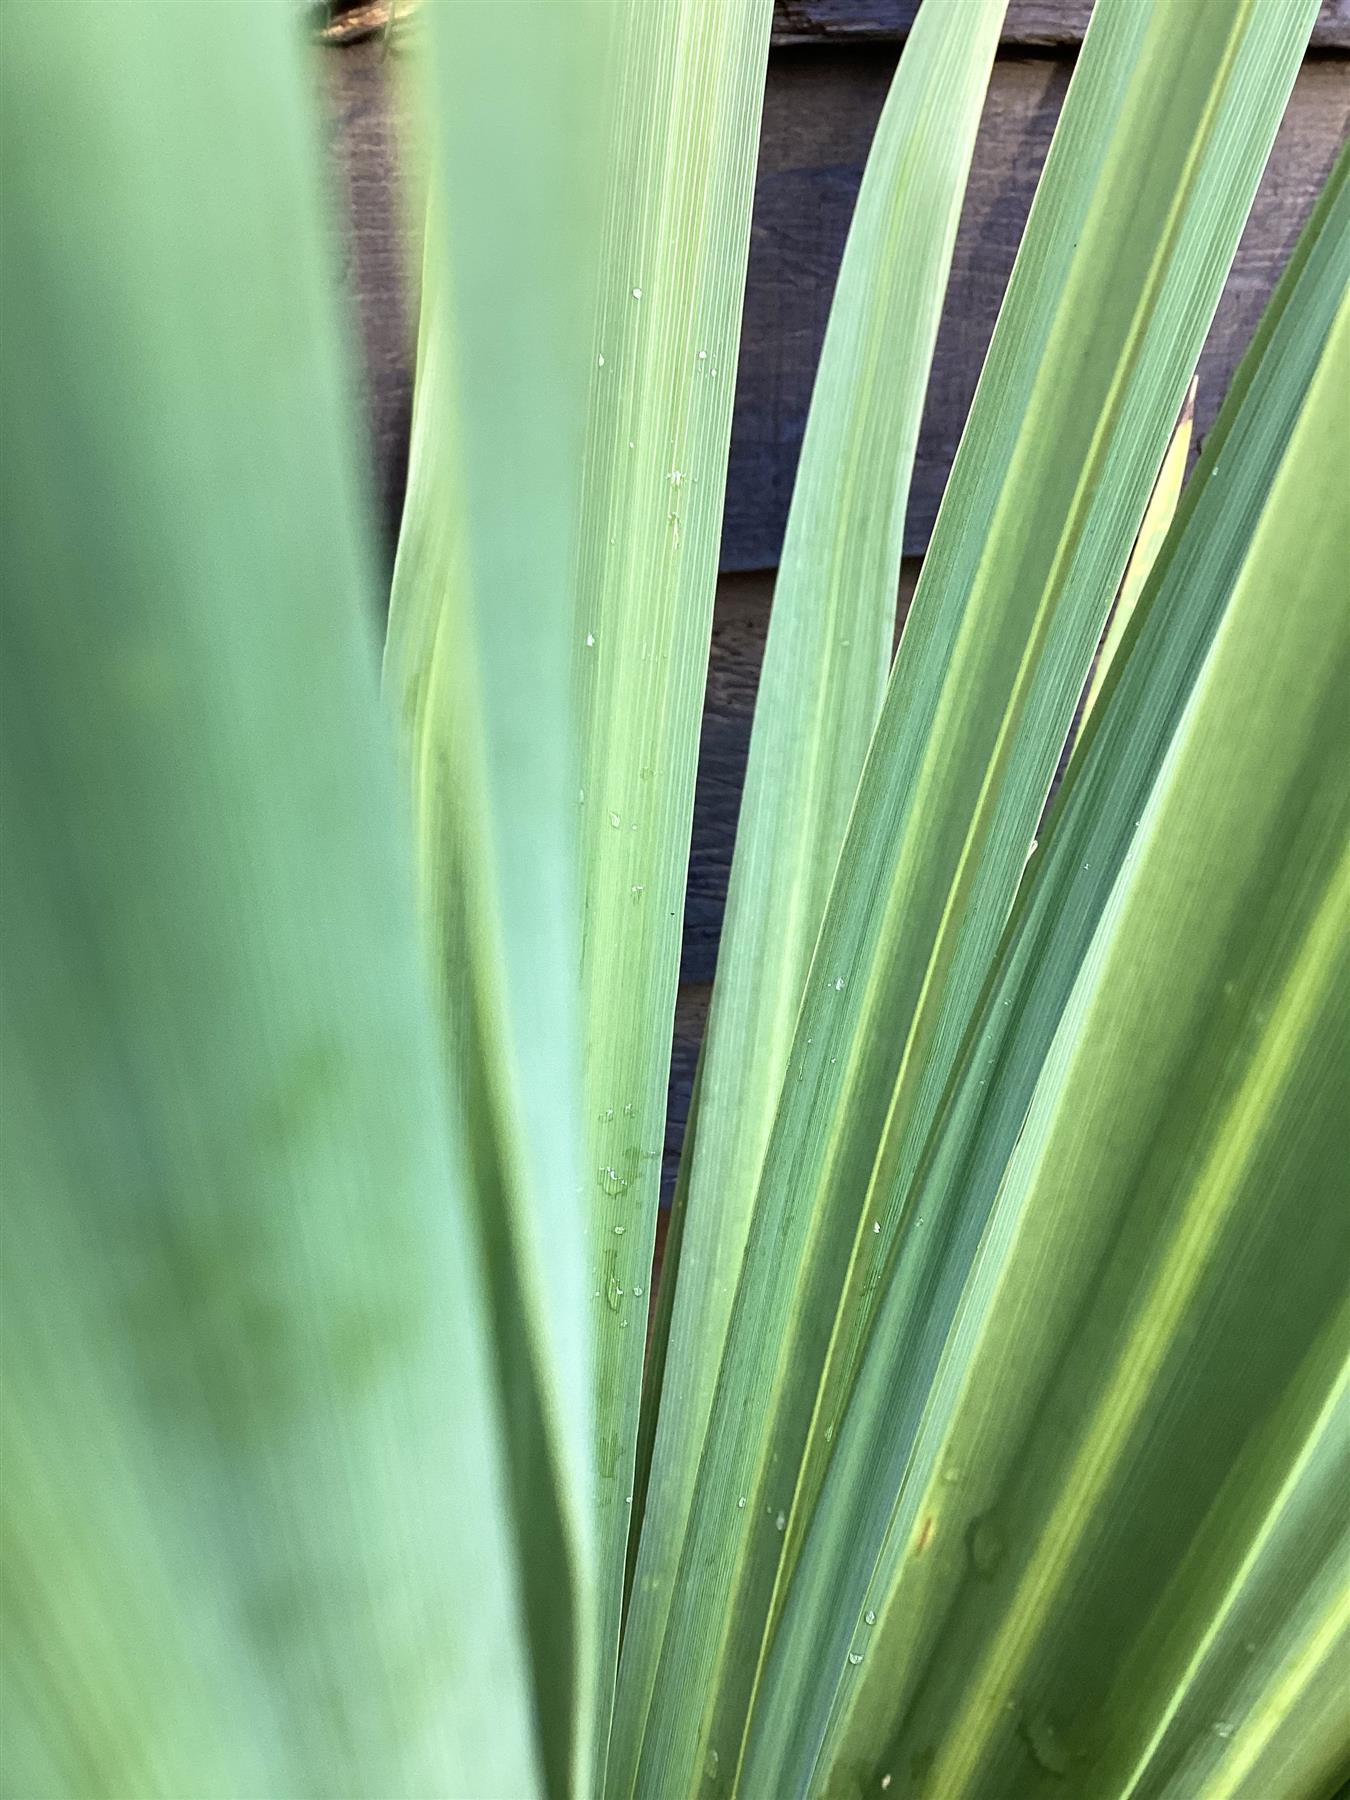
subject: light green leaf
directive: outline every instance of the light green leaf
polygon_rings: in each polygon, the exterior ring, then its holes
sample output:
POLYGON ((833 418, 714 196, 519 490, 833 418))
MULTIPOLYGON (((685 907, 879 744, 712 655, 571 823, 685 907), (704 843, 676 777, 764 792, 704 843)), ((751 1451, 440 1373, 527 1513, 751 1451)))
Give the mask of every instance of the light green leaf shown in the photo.
MULTIPOLYGON (((1350 1322, 1344 1307, 1337 1311, 1275 1409, 1234 1465, 1175 1580, 1161 1594, 1154 1617, 1115 1677, 1120 1694, 1151 1694, 1159 1724, 1120 1792, 1131 1797, 1190 1793, 1329 1794, 1350 1753, 1345 1740, 1344 1697, 1350 1624, 1350 1526, 1344 1506, 1350 1475, 1350 1322), (1246 1552, 1234 1570, 1234 1547, 1246 1552)), ((1128 1707, 1110 1707, 1113 1716, 1128 1717, 1128 1707)))
POLYGON ((624 0, 615 50, 617 83, 584 481, 573 669, 581 738, 580 807, 583 1074, 592 1307, 595 1316, 600 1584, 600 1693, 612 1692, 633 1492, 635 1445, 697 748, 721 520, 760 111, 771 9, 769 0, 624 0))
MULTIPOLYGON (((981 992, 1112 593, 1116 591, 1313 16, 1307 0, 1235 7, 1217 0, 1189 9, 1102 0, 1083 48, 934 537, 861 786, 811 975, 765 1168, 663 1651, 638 1785, 643 1796, 682 1791, 714 1751, 731 1779, 784 1544, 775 1516, 788 1506, 814 1414, 820 1443, 829 1424, 814 1408, 849 1263, 885 1256, 899 1220, 885 1200, 917 1160, 981 992)), ((824 1455, 817 1457, 798 1503, 805 1519, 824 1455)))
MULTIPOLYGON (((1341 157, 1297 246, 1212 431, 1106 690, 1111 700, 1090 719, 1019 901, 1006 952, 994 973, 925 1159, 907 1187, 897 1183, 889 1203, 907 1221, 923 1217, 923 1231, 902 1226, 895 1265, 883 1274, 906 1294, 887 1350, 897 1386, 907 1388, 914 1426, 922 1399, 998 1182, 1024 1121, 1035 1083, 1089 944, 1243 563, 1350 278, 1350 154, 1341 157)), ((840 1315, 851 1328, 839 1330, 818 1409, 828 1423, 841 1414, 854 1372, 876 1270, 856 1267, 840 1315)))
POLYGON ((616 1793, 632 1775, 760 1171, 816 934, 890 665, 907 496, 922 407, 981 106, 1004 11, 1004 0, 928 0, 901 58, 869 157, 834 298, 790 513, 761 677, 712 1009, 699 1081, 697 1134, 685 1144, 678 1261, 667 1250, 667 1280, 679 1279, 664 1359, 674 1378, 647 1398, 660 1411, 620 1676, 618 1733, 610 1771, 616 1793))
POLYGON ((534 1747, 465 1172, 453 1152, 376 678, 375 582, 354 463, 303 40, 285 7, 69 3, 7 21, 3 67, 3 318, 0 388, 16 454, 5 458, 0 743, 5 832, 0 1170, 4 1188, 2 1756, 7 1793, 216 1800, 534 1793, 534 1747))
POLYGON ((580 936, 575 831, 577 777, 570 672, 579 478, 599 228, 598 189, 608 14, 583 0, 552 0, 542 7, 432 8, 425 39, 430 206, 411 470, 391 603, 385 681, 400 721, 417 831, 423 910, 444 1000, 446 1034, 468 1138, 494 1328, 542 1752, 551 1793, 588 1791, 592 1778, 595 1565, 591 1316, 586 1300, 586 1214, 580 1183, 583 1142, 575 967, 580 936))
MULTIPOLYGON (((1159 1619, 1175 1633, 1191 1604, 1191 1636, 1152 1645, 1181 1678, 1214 1615, 1194 1591, 1216 1580, 1202 1543, 1236 1460, 1248 1460, 1235 1529, 1225 1534, 1228 1583, 1239 1573, 1328 1393, 1289 1379, 1310 1356, 1333 1387, 1345 1348, 1338 1324, 1347 1236, 1337 1152, 1337 1069, 1345 1042, 1346 803, 1335 774, 1350 653, 1340 600, 1350 527, 1333 501, 1350 343, 1350 304, 1322 358, 1192 700, 1077 977, 975 1254, 953 1268, 962 1289, 913 1430, 914 1389, 889 1354, 913 1302, 904 1281, 889 1283, 788 1604, 775 1655, 799 1657, 828 1588, 834 1629, 813 1639, 815 1655, 836 1668, 831 1724, 815 1766, 842 1776, 920 1769, 935 1790, 995 1794, 1012 1769, 1029 1785, 1070 1778, 1087 1791, 1116 1791, 1154 1737, 1160 1709, 1153 1683, 1117 1678, 1159 1619), (1156 1611, 1169 1582, 1181 1597, 1156 1611), (1268 605, 1277 579, 1286 604, 1268 605)), ((775 1745, 767 1706, 757 1741, 771 1768, 775 1745)), ((929 1223, 921 1203, 909 1231, 929 1223)))

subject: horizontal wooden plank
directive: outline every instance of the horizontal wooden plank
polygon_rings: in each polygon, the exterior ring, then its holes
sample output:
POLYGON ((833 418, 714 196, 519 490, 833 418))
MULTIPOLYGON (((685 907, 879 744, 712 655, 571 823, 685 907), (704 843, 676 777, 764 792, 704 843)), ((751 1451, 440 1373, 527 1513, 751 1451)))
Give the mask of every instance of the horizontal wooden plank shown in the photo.
MULTIPOLYGON (((894 52, 865 49, 806 50, 774 57, 767 88, 723 546, 724 569, 772 568, 777 559, 816 364, 837 267, 870 139, 887 88, 894 52)), ((906 548, 919 555, 926 543, 1068 79, 1069 64, 1052 58, 1004 58, 996 66, 975 157, 918 452, 906 548)), ((399 202, 387 64, 375 39, 322 53, 333 156, 346 204, 348 274, 360 320, 376 496, 391 543, 397 523, 405 469, 412 363, 408 239, 399 202)), ((1325 58, 1304 64, 1201 363, 1198 429, 1203 436, 1292 241, 1343 137, 1350 108, 1350 62, 1325 58)))
MULTIPOLYGON (((832 41, 849 42, 899 40, 909 34, 921 0, 775 0, 772 40, 777 48, 832 41)), ((1092 0, 1010 0, 1002 33, 1002 43, 1009 47, 1072 49, 1082 40, 1092 9, 1092 0)), ((316 30, 323 41, 334 44, 350 43, 386 30, 390 20, 390 0, 338 0, 319 8, 316 30)), ((1311 40, 1315 49, 1350 49, 1350 0, 1323 0, 1311 40)), ((397 9, 400 20, 422 0, 405 0, 397 9)))
MULTIPOLYGON (((767 88, 723 545, 723 568, 748 569, 775 565, 833 285, 869 142, 887 89, 892 61, 877 50, 805 51, 775 60, 767 88)), ((927 541, 1069 77, 1071 64, 1048 58, 1013 58, 997 62, 977 144, 916 462, 906 549, 919 555, 927 541)), ((1308 61, 1300 73, 1201 362, 1197 429, 1203 437, 1291 244, 1340 145, 1350 107, 1350 64, 1338 58, 1308 61)))
MULTIPOLYGON (((913 24, 921 0, 775 0, 774 43, 781 46, 816 43, 827 40, 840 42, 901 39, 913 24)), ((1003 32, 1004 45, 1036 47, 1071 47, 1081 42, 1092 8, 1092 0, 1010 0, 1003 32)), ((1315 49, 1350 50, 1350 0, 1324 0, 1311 38, 1315 49)))
MULTIPOLYGON (((767 86, 722 555, 725 570, 773 567, 777 558, 830 296, 867 149, 889 80, 894 55, 874 49, 829 49, 775 57, 767 86)), ((909 554, 923 553, 1068 80, 1068 64, 1049 58, 1012 58, 997 63, 977 146, 918 451, 906 544, 909 554)), ((331 142, 347 212, 346 255, 360 325, 376 499, 391 543, 404 481, 412 365, 408 239, 399 199, 387 66, 374 39, 323 53, 331 142)), ((1199 433, 1206 430, 1276 275, 1344 134, 1350 106, 1350 63, 1327 59, 1304 64, 1200 366, 1199 433)))

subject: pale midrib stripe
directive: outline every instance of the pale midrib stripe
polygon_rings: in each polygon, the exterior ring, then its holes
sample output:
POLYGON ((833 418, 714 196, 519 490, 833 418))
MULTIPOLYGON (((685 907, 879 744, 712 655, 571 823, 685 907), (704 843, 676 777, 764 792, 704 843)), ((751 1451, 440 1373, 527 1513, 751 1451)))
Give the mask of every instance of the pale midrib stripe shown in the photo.
POLYGON ((1130 1800, 1149 1771, 1149 1766, 1224 1631, 1257 1567, 1283 1526, 1292 1499, 1329 1436, 1333 1424, 1350 1388, 1350 1362, 1343 1366, 1282 1486, 1261 1522, 1247 1552, 1158 1721, 1157 1727, 1138 1759, 1121 1792, 1120 1800, 1130 1800))
POLYGON ((1301 1694, 1314 1679, 1343 1638, 1350 1632, 1350 1587, 1342 1584, 1324 1611, 1316 1631, 1305 1639, 1303 1651, 1289 1666, 1284 1678, 1267 1694, 1262 1710, 1256 1716, 1256 1729, 1247 1724, 1219 1768, 1209 1776, 1204 1800, 1222 1800, 1235 1793, 1293 1710, 1301 1694))
MULTIPOLYGON (((974 878, 969 867, 987 837, 986 816, 995 809, 990 795, 1005 771, 1011 739, 1019 727, 1028 691, 1038 671, 1050 624, 1062 597, 1065 570, 1075 555, 1099 480, 1101 466, 1113 444, 1125 389, 1138 361, 1140 346, 1154 317, 1154 303, 1165 278, 1195 184, 1196 167, 1207 146, 1254 0, 1242 0, 1161 234, 1061 530, 1025 651, 1020 661, 949 890, 896 1077, 895 1088, 869 1183, 865 1211, 873 1206, 877 1184, 884 1179, 893 1128, 911 1079, 916 1049, 931 1036, 933 1025, 926 1020, 932 984, 954 959, 956 945, 948 943, 965 921, 957 912, 974 878)), ((953 661, 961 662, 961 641, 977 634, 980 623, 967 609, 953 661)), ((1003 484, 996 520, 1012 501, 1012 478, 1003 484)), ((1066 293, 1059 310, 1060 321, 1075 312, 1066 293)), ((1053 368, 1055 359, 1048 345, 1043 366, 1053 368)), ((931 766, 937 741, 935 732, 926 761, 931 766)), ((944 699, 954 684, 946 683, 944 699)))
POLYGON ((1110 1381, 1093 1409, 1093 1424, 1075 1458, 1012 1601, 961 1713, 945 1736, 950 1750, 934 1772, 934 1792, 957 1793, 979 1767, 987 1739, 979 1721, 1000 1715, 1002 1699, 1034 1643, 1069 1574, 1075 1554, 1133 1436, 1176 1335, 1211 1260, 1216 1241, 1243 1193, 1241 1177, 1261 1145, 1269 1116, 1295 1070, 1307 1036, 1300 1024, 1325 984, 1339 941, 1350 862, 1348 849, 1330 880, 1271 1015, 1267 1030, 1211 1139, 1208 1155, 1190 1187, 1187 1204, 1167 1252, 1118 1355, 1110 1381))
MULTIPOLYGON (((1062 593, 1064 572, 1076 552, 1104 461, 1111 448, 1125 387, 1132 375, 1191 200, 1198 165, 1205 152, 1255 0, 1242 0, 1171 204, 1058 540, 1028 641, 1017 670, 968 829, 953 874, 911 1019, 859 1220, 849 1270, 867 1244, 866 1221, 892 1209, 877 1207, 898 1155, 897 1131, 903 1143, 912 1115, 907 1103, 913 1082, 922 1076, 918 1055, 931 1041, 942 1019, 929 1017, 934 989, 952 969, 965 919, 964 903, 978 873, 972 866, 988 841, 988 827, 1023 712, 1062 593)), ((936 718, 910 819, 925 815, 921 799, 942 777, 934 752, 941 739, 936 718)), ((851 1353, 839 1377, 843 1394, 849 1391, 865 1326, 875 1309, 860 1306, 853 1319, 851 1353)), ((959 667, 962 643, 976 633, 979 623, 967 608, 952 661, 959 667)), ((1012 468, 1001 489, 990 536, 1012 500, 1012 468)), ((938 719, 952 707, 952 681, 944 684, 938 719)), ((1067 295, 1058 309, 1060 322, 1076 314, 1067 295)), ((884 1219, 882 1248, 893 1240, 893 1221, 884 1219)), ((1047 344, 1042 366, 1053 367, 1055 359, 1047 344)))

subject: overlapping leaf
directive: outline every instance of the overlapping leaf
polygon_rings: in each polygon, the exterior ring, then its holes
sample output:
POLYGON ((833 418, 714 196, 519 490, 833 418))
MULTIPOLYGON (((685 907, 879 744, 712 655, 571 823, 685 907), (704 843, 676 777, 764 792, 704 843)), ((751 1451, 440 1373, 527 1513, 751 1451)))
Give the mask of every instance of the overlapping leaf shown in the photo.
POLYGON ((612 1692, 622 1602, 645 1333, 696 758, 718 548, 770 11, 769 0, 624 0, 617 23, 615 125, 608 152, 606 214, 586 444, 573 667, 580 738, 579 806, 585 1190, 591 1222, 589 1296, 596 1324, 596 1414, 600 1576, 600 1693, 612 1692))
POLYGON ((3 1781, 13 1795, 312 1796, 535 1792, 535 1755, 466 1173, 452 1145, 376 680, 375 587, 354 460, 301 39, 284 8, 68 4, 37 11, 5 38, 1 393, 19 455, 5 456, 0 751, 4 811, 2 1172, 4 1194, 3 1781))
POLYGON ((410 476, 391 604, 385 683, 400 724, 416 829, 424 921, 442 996, 450 1072, 465 1130, 489 1291, 541 1743, 551 1792, 586 1792, 592 1767, 595 1584, 591 1323, 586 1301, 586 1211, 579 1191, 583 1137, 575 971, 579 933, 575 830, 576 748, 570 678, 576 535, 599 215, 593 199, 600 169, 607 14, 582 0, 553 0, 547 7, 432 8, 422 47, 429 117, 423 128, 433 216, 426 247, 421 338, 410 476))
MULTIPOLYGON (((1310 6, 1203 6, 1181 20, 1172 8, 1104 2, 1084 46, 931 548, 855 808, 810 979, 765 1168, 644 1743, 639 1793, 676 1791, 717 1754, 720 1779, 731 1781, 784 1546, 776 1517, 789 1507, 814 1413, 819 1446, 831 1426, 814 1405, 853 1248, 885 1256, 898 1222, 886 1199, 917 1160, 986 976, 1076 699, 1140 519, 1310 24, 1310 6)), ((799 1510, 805 1519, 823 1457, 809 1465, 799 1510)), ((787 1565, 800 1538, 788 1527, 787 1565)))
POLYGON ((766 1142, 773 1121, 809 960, 890 664, 908 488, 923 401, 980 109, 1004 8, 1001 0, 929 0, 901 60, 877 130, 842 263, 799 467, 764 659, 697 1107, 698 1120, 684 1153, 681 1231, 666 1266, 679 1281, 661 1362, 673 1379, 649 1390, 647 1406, 660 1408, 624 1651, 612 1779, 621 1793, 640 1737, 766 1142))
MULTIPOLYGON (((1328 1391, 1299 1377, 1287 1410, 1278 1395, 1308 1354, 1332 1386, 1344 1348, 1326 1263, 1344 1259, 1329 1085, 1337 1031, 1341 840, 1330 753, 1345 659, 1335 572, 1346 534, 1330 501, 1329 459, 1350 343, 1350 308, 1327 343, 1324 318, 1347 247, 1343 218, 1338 242, 1314 231, 1301 259, 1323 279, 1288 284, 1260 341, 1190 519, 1237 525, 1237 568, 1220 532, 1182 536, 1079 778, 1103 782, 1082 856, 1104 855, 1107 893, 1058 873, 1060 905, 1034 930, 1036 890, 991 997, 986 1037, 1017 1053, 973 1062, 943 1129, 967 1154, 937 1157, 917 1193, 788 1606, 760 1729, 762 1761, 803 1716, 803 1692, 817 1692, 833 1717, 823 1762, 834 1769, 929 1770, 927 1746, 973 1745, 958 1781, 996 1792, 994 1764, 1066 1774, 1107 1789, 1161 1718, 1248 1545, 1328 1391), (1187 565, 1234 597, 1152 808, 1191 814, 1138 828, 1109 804, 1160 767, 1197 647, 1210 642, 1217 619, 1197 586, 1198 623, 1162 593, 1187 565), (937 1718, 997 1633, 992 1621, 1018 1569, 1025 1578, 1001 1697, 937 1718), (1046 1214, 1021 1209, 1040 1107, 1055 1112, 1065 1139, 1036 1166, 1046 1214), (1237 1454, 1250 1462, 1208 1563, 1198 1550, 1237 1454), (1137 1009, 1106 1039, 1090 1010, 1128 992, 1137 1009), (1291 711, 1299 661, 1319 642, 1322 672, 1291 711), (1286 1299, 1278 1323, 1257 1324, 1270 1281, 1286 1299), (1128 1109, 1133 1092, 1161 1108, 1146 1128, 1128 1109), (1169 1590, 1168 1570, 1191 1559, 1191 1592, 1169 1590), (809 1682, 791 1664, 809 1641, 820 1659, 809 1682), (1272 614, 1267 594, 1279 568, 1289 610, 1272 614), (1281 956, 1292 957, 1279 1005, 1258 986, 1281 981, 1281 956), (1307 529, 1306 560, 1295 578, 1289 547, 1307 529)), ((1067 813, 1052 836, 1051 856, 1084 821, 1067 813)))

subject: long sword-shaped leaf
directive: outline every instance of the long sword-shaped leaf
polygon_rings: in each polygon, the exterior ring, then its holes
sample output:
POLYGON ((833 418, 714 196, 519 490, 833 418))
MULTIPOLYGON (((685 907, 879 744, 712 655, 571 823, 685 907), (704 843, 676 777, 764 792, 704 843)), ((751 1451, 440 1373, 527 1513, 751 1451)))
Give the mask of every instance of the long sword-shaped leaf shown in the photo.
POLYGON ((697 1137, 691 1140, 678 1266, 668 1358, 674 1376, 661 1394, 650 1488, 624 1645, 619 1697, 620 1730, 610 1768, 617 1790, 631 1776, 754 1200, 810 957, 890 664, 908 487, 927 379, 981 107, 1005 1, 928 0, 900 61, 868 160, 834 298, 789 518, 760 683, 714 998, 699 1084, 697 1137))
MULTIPOLYGON (((1110 708, 1095 710, 1065 782, 1031 878, 1022 892, 1008 950, 983 1000, 978 1022, 925 1163, 890 1199, 906 1223, 884 1280, 901 1285, 908 1299, 894 1314, 896 1336, 888 1342, 896 1393, 905 1393, 910 1431, 917 1428, 925 1393, 987 1214, 1081 963, 1246 555, 1350 278, 1350 159, 1343 155, 1311 216, 1221 411, 1136 617, 1126 653, 1112 671, 1110 708)), ((843 1411, 866 1326, 876 1269, 855 1260, 818 1409, 817 1459, 827 1461, 830 1425, 843 1411)))
POLYGON ((506 1534, 479 1276, 445 1104, 375 676, 374 590, 322 230, 304 44, 286 8, 65 4, 36 12, 6 37, 3 65, 3 313, 0 390, 18 454, 5 457, 0 742, 4 813, 3 1042, 3 1782, 25 1796, 411 1796, 535 1792, 532 1728, 506 1534))
MULTIPOLYGON (((1124 1695, 1152 1694, 1159 1724, 1142 1755, 1126 1741, 1114 1756, 1117 1768, 1133 1750, 1136 1768, 1118 1784, 1121 1794, 1138 1797, 1188 1793, 1330 1794, 1339 1766, 1350 1765, 1344 1715, 1345 1647, 1340 1640, 1350 1621, 1350 1525, 1344 1500, 1350 1483, 1350 1316, 1344 1306, 1333 1316, 1309 1359, 1229 1475, 1178 1575, 1162 1594, 1154 1619, 1118 1672, 1115 1686, 1124 1695), (1340 1704, 1318 1705, 1316 1672, 1326 1664, 1334 1682, 1340 1660, 1340 1704), (1247 1549, 1235 1570, 1234 1555, 1247 1549)), ((1128 1720, 1133 1707, 1111 1705, 1110 1715, 1128 1720)))
POLYGON ((616 110, 588 436, 573 667, 582 735, 580 787, 584 1100, 596 1345, 601 1693, 612 1690, 623 1590, 646 1319, 696 757, 726 467, 761 97, 771 11, 769 0, 624 0, 619 27, 616 110))
POLYGON ((597 206, 607 14, 586 0, 550 0, 541 6, 432 7, 424 41, 430 205, 412 461, 391 605, 385 681, 400 719, 417 831, 424 916, 441 981, 447 1038, 472 1155, 475 1197, 494 1316, 494 1348, 505 1406, 512 1499, 546 1775, 552 1794, 586 1793, 591 1781, 594 1562, 590 1313, 587 1304, 576 982, 579 916, 575 854, 575 743, 570 676, 576 524, 599 218, 597 206))
POLYGON ((1262 7, 1212 3, 1188 10, 1103 0, 1083 48, 923 574, 840 862, 771 1140, 680 1570, 643 1756, 641 1792, 673 1792, 715 1752, 734 1766, 784 1541, 775 1524, 790 1495, 854 1242, 875 1239, 883 1255, 897 1221, 871 1204, 917 1158, 984 981, 1111 597, 1116 590, 1313 16, 1307 0, 1262 7))
MULTIPOLYGON (((838 1625, 812 1644, 836 1675, 821 1769, 891 1773, 941 1792, 997 1793, 1000 1770, 1020 1770, 1030 1789, 1071 1775, 1087 1791, 1114 1791, 1112 1763, 1128 1745, 1127 1766, 1155 1736, 1160 1701, 1147 1683, 1119 1684, 1115 1674, 1202 1533, 1235 1461, 1278 1413, 1290 1378, 1336 1318, 1347 1236, 1336 1156, 1336 1065, 1345 1025, 1346 805, 1334 779, 1348 651, 1339 602, 1348 531, 1334 503, 1334 466, 1350 352, 1350 307, 1326 349, 1188 713, 1076 981, 954 1314, 915 1437, 890 1351, 913 1296, 900 1281, 889 1286, 782 1623, 779 1652, 801 1642, 828 1584, 838 1625)), ((1281 1453, 1256 1458, 1273 1502, 1310 1421, 1291 1413, 1281 1453)), ((1230 1571, 1248 1554, 1249 1530, 1230 1543, 1230 1571)), ((758 1743, 775 1755, 767 1707, 758 1743)), ((1191 1625, 1202 1635, 1213 1609, 1196 1608, 1191 1625)))

